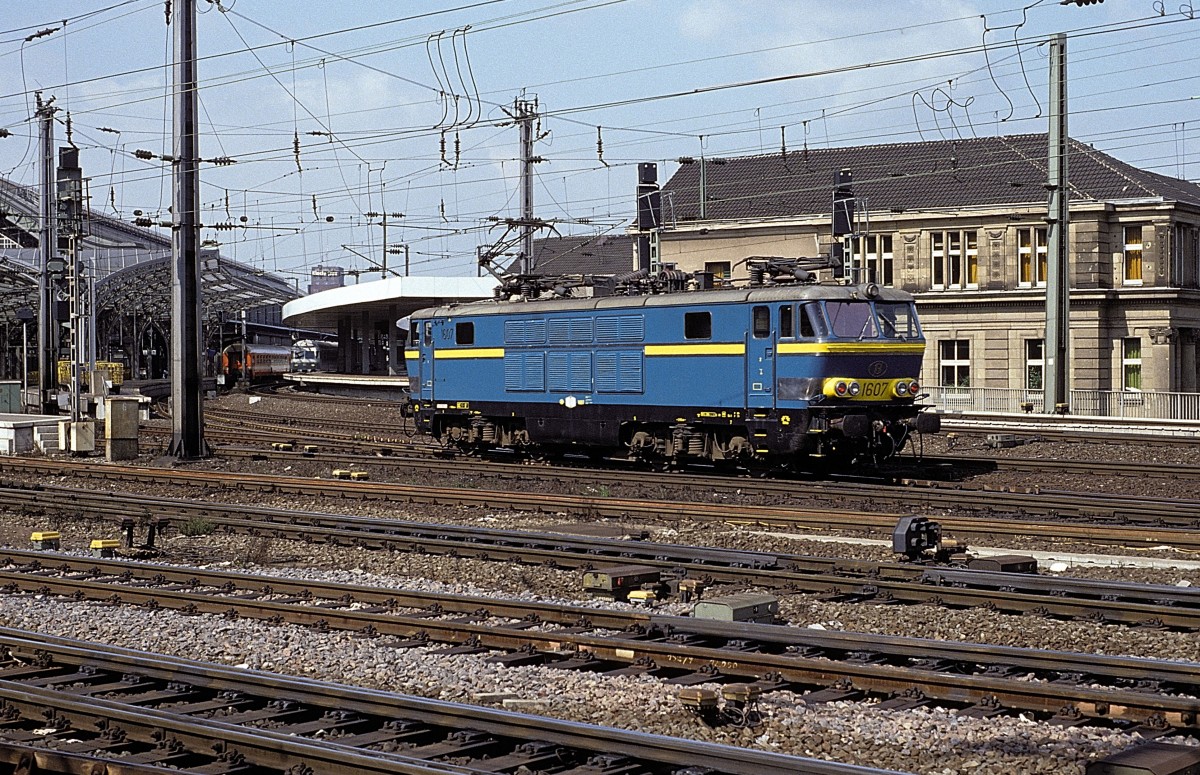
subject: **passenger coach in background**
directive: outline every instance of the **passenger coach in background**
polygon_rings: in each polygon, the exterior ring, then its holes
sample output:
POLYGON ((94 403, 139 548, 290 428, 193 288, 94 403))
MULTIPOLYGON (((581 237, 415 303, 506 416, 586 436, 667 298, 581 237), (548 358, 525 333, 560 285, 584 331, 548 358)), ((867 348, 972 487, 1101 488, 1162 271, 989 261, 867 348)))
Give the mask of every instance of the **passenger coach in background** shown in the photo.
POLYGON ((900 452, 912 434, 938 432, 941 418, 922 404, 918 379, 925 345, 912 296, 873 284, 816 283, 799 259, 773 259, 756 268, 759 285, 738 289, 668 292, 688 284, 682 273, 670 272, 651 278, 636 272, 613 295, 567 300, 559 283, 556 299, 481 302, 424 309, 412 315, 407 363, 412 407, 419 429, 449 445, 473 452, 491 448, 626 456, 662 465, 694 461, 729 462, 743 467, 811 467, 818 459, 837 466, 884 460, 900 452))
POLYGON ((257 344, 251 343, 247 345, 237 343, 226 347, 218 357, 218 371, 225 387, 231 387, 243 378, 251 383, 282 376, 290 370, 292 361, 292 347, 257 344))

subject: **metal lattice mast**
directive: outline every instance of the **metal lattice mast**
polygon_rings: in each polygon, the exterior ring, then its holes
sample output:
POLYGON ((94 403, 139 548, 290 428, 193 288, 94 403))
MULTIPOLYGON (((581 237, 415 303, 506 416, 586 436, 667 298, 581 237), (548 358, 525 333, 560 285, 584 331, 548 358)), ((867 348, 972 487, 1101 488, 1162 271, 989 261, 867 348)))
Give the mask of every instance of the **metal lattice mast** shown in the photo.
POLYGON ((54 133, 53 116, 57 109, 52 106, 53 98, 43 103, 40 92, 37 96, 40 145, 40 218, 39 249, 41 264, 39 279, 38 337, 39 398, 40 411, 49 415, 57 412, 57 404, 53 399, 57 374, 57 326, 54 313, 54 283, 51 273, 51 266, 57 256, 57 243, 55 190, 54 133))
POLYGON ((202 349, 198 206, 199 202, 196 48, 196 0, 175 0, 173 14, 175 60, 173 70, 174 116, 173 180, 174 184, 172 258, 172 322, 171 343, 172 417, 173 435, 169 454, 181 459, 196 459, 206 456, 209 451, 203 435, 202 379, 200 361, 202 349))
POLYGON ((521 274, 528 275, 534 270, 533 260, 534 208, 533 197, 534 175, 534 121, 537 115, 537 102, 518 98, 514 102, 514 116, 519 125, 520 134, 522 170, 521 187, 521 274))

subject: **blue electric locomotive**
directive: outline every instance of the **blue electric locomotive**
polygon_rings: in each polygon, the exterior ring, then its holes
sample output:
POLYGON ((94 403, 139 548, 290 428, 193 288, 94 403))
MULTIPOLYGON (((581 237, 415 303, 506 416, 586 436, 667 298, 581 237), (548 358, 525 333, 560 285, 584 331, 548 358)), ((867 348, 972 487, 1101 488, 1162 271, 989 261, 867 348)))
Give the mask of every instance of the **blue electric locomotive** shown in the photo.
POLYGON ((731 461, 741 465, 788 465, 816 455, 844 463, 867 456, 877 461, 898 453, 913 432, 937 432, 940 418, 919 403, 919 378, 925 343, 910 294, 870 284, 792 285, 640 296, 609 296, 583 299, 483 302, 426 309, 413 314, 406 356, 413 412, 419 428, 448 444, 469 450, 501 448, 617 454, 660 462, 731 461))

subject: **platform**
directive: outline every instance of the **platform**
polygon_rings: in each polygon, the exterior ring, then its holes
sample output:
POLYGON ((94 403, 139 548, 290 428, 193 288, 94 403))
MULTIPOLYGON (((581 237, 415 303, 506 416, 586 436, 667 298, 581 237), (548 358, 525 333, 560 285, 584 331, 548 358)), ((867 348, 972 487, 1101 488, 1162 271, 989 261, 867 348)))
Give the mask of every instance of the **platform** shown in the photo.
POLYGON ((0 455, 12 455, 29 453, 37 449, 35 441, 35 427, 57 433, 58 424, 62 417, 54 415, 18 414, 4 413, 0 415, 0 455))
POLYGON ((408 376, 346 374, 325 372, 310 372, 284 374, 284 380, 298 389, 328 395, 358 398, 367 398, 399 402, 407 400, 408 394, 408 376))

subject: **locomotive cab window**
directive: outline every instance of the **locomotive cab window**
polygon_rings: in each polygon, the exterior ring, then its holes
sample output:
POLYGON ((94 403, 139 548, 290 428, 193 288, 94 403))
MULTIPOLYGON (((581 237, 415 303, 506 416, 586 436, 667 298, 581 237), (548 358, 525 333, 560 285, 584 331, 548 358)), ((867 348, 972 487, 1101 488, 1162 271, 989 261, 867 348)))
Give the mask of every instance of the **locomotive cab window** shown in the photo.
POLYGON ((816 338, 827 335, 828 329, 819 302, 812 302, 801 305, 799 319, 799 336, 803 338, 816 338))
POLYGON ((424 345, 428 346, 432 345, 433 339, 432 326, 432 322, 426 321, 424 324, 424 345))
POLYGON ((854 302, 830 301, 825 304, 826 310, 831 326, 833 334, 838 337, 860 340, 877 338, 877 327, 871 304, 867 302, 854 302))
POLYGON ((907 302, 876 302, 875 306, 883 337, 905 340, 917 338, 921 335, 914 308, 907 302))
POLYGON ((771 329, 770 322, 770 311, 768 307, 764 306, 755 306, 752 310, 753 334, 754 338, 766 338, 770 336, 771 329))
POLYGON ((712 321, 710 312, 705 311, 703 312, 693 312, 685 313, 684 318, 684 334, 686 339, 711 339, 712 333, 712 321))
POLYGON ((790 305, 779 307, 779 336, 782 338, 792 338, 794 335, 794 324, 793 320, 794 314, 794 308, 790 305))
POLYGON ((474 322, 461 322, 456 324, 455 331, 455 341, 457 345, 470 345, 474 344, 475 335, 474 334, 474 322))

